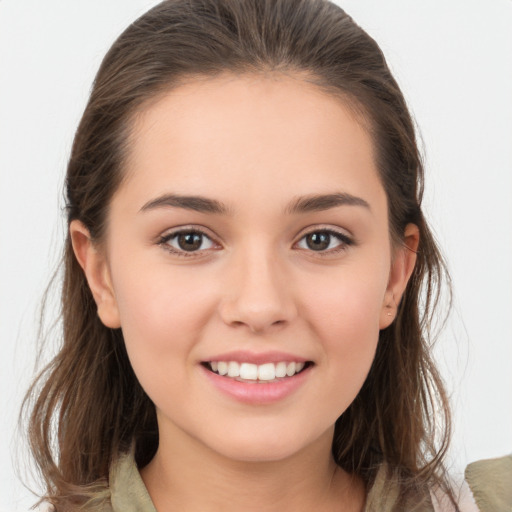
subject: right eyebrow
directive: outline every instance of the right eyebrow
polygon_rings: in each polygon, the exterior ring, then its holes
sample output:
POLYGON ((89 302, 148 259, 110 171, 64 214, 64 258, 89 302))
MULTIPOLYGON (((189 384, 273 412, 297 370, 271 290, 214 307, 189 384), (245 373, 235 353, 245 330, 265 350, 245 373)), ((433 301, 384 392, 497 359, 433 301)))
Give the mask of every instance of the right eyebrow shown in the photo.
POLYGON ((225 205, 216 200, 200 196, 192 196, 172 194, 165 194, 150 201, 143 205, 140 211, 145 211, 163 207, 176 207, 195 211, 203 213, 209 213, 225 215, 230 213, 229 208, 225 205))

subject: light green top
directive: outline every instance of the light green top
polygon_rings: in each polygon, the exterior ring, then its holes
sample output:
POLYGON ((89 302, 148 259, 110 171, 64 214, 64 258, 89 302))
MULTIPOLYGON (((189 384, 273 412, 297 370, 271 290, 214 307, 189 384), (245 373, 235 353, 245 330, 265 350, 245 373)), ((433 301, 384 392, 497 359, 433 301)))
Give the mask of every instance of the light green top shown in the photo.
POLYGON ((512 455, 494 459, 477 461, 469 465, 466 469, 465 476, 471 490, 476 503, 481 512, 512 512, 512 455))
MULTIPOLYGON (((104 507, 101 512, 157 512, 153 504, 137 468, 132 454, 128 453, 120 458, 113 466, 110 473, 110 500, 111 504, 104 507)), ((378 472, 374 483, 368 495, 365 512, 391 512, 395 510, 395 506, 398 495, 398 491, 388 484, 385 477, 385 471, 383 467, 378 472)), ((430 500, 421 507, 415 508, 415 512, 435 512, 430 500)))
MULTIPOLYGON (((512 512, 512 455, 502 458, 478 461, 469 465, 466 470, 465 476, 480 512, 512 512)), ((110 473, 110 500, 105 500, 109 502, 101 508, 102 512, 157 512, 139 473, 132 454, 128 453, 120 458, 113 466, 110 473)), ((365 512, 396 512, 396 501, 398 497, 398 489, 390 486, 385 477, 385 467, 378 471, 375 481, 368 494, 365 512)), ((422 507, 415 508, 415 512, 433 512, 452 509, 434 507, 430 499, 422 507)), ((460 512, 465 512, 463 507, 460 512)))

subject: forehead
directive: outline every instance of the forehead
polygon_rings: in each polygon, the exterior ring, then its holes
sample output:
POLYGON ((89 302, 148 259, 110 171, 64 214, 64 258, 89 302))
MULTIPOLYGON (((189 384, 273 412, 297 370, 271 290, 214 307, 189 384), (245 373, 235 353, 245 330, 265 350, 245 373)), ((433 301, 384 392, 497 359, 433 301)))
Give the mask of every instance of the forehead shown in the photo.
POLYGON ((228 74, 217 77, 190 80, 152 101, 135 116, 126 168, 126 181, 135 192, 158 195, 164 186, 175 192, 222 196, 237 191, 241 194, 277 199, 285 191, 290 195, 300 195, 306 191, 316 193, 332 192, 333 187, 357 195, 383 193, 374 162, 373 146, 370 136, 354 112, 341 98, 327 93, 318 86, 299 76, 285 75, 248 75, 236 76, 228 74))

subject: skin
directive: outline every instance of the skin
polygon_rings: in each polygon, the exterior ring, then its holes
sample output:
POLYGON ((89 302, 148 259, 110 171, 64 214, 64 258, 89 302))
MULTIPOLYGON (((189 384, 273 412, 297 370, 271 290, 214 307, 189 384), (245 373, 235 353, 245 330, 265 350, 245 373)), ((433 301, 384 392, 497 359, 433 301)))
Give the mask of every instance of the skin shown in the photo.
POLYGON ((111 202, 105 241, 94 245, 85 226, 75 220, 70 227, 75 253, 86 274, 104 325, 122 328, 129 357, 138 379, 156 406, 161 443, 155 458, 140 472, 159 512, 179 509, 208 511, 245 509, 250 511, 363 510, 365 490, 361 481, 337 468, 330 453, 335 422, 358 394, 373 360, 380 330, 389 326, 414 266, 419 231, 412 224, 406 227, 403 246, 392 247, 389 235, 386 195, 378 176, 370 136, 343 102, 295 76, 225 76, 188 82, 154 101, 136 118, 125 179, 111 202), (208 381, 201 363, 220 353, 242 349, 257 353, 275 350, 291 353, 314 363, 301 386, 283 399, 271 404, 246 404, 225 395, 208 381), (224 203, 229 211, 226 215, 165 206, 146 207, 156 199, 171 193, 206 197, 224 203), (348 193, 368 204, 343 204, 319 211, 288 213, 285 207, 302 195, 348 193), (186 258, 170 251, 181 249, 176 237, 162 244, 162 237, 184 226, 205 232, 201 247, 186 258), (326 249, 311 248, 304 235, 328 229, 341 233, 351 244, 332 236, 326 249))

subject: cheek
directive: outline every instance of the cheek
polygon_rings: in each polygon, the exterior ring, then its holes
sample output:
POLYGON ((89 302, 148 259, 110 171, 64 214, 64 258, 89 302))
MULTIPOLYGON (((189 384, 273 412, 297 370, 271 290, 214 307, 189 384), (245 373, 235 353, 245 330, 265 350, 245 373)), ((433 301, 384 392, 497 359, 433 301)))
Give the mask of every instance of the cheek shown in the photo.
POLYGON ((124 340, 130 362, 140 384, 156 406, 171 413, 176 407, 179 412, 184 387, 189 387, 195 362, 194 350, 201 338, 203 327, 210 317, 212 309, 211 291, 185 271, 171 273, 169 267, 150 266, 146 264, 138 267, 132 266, 124 272, 120 268, 115 278, 115 288, 124 340))
POLYGON ((330 287, 312 297, 307 307, 309 311, 311 325, 315 332, 315 336, 323 345, 324 363, 331 383, 335 399, 339 401, 338 406, 340 413, 348 407, 359 391, 365 380, 374 358, 379 338, 379 321, 385 287, 385 279, 358 279, 355 273, 344 279, 344 286, 330 287))
POLYGON ((317 289, 316 293, 310 297, 306 304, 306 308, 314 319, 315 325, 324 332, 321 338, 336 339, 340 341, 363 341, 366 333, 378 334, 380 317, 386 286, 386 277, 381 276, 373 277, 368 275, 361 277, 355 271, 331 280, 325 286, 317 289))
POLYGON ((128 351, 135 367, 139 360, 160 363, 165 360, 167 365, 179 359, 171 358, 161 359, 167 355, 180 355, 181 359, 191 351, 200 334, 201 329, 207 320, 212 310, 211 290, 204 283, 198 283, 196 278, 186 271, 171 272, 169 267, 159 267, 155 265, 138 265, 134 261, 129 268, 119 269, 117 274, 113 276, 122 329, 128 351))

